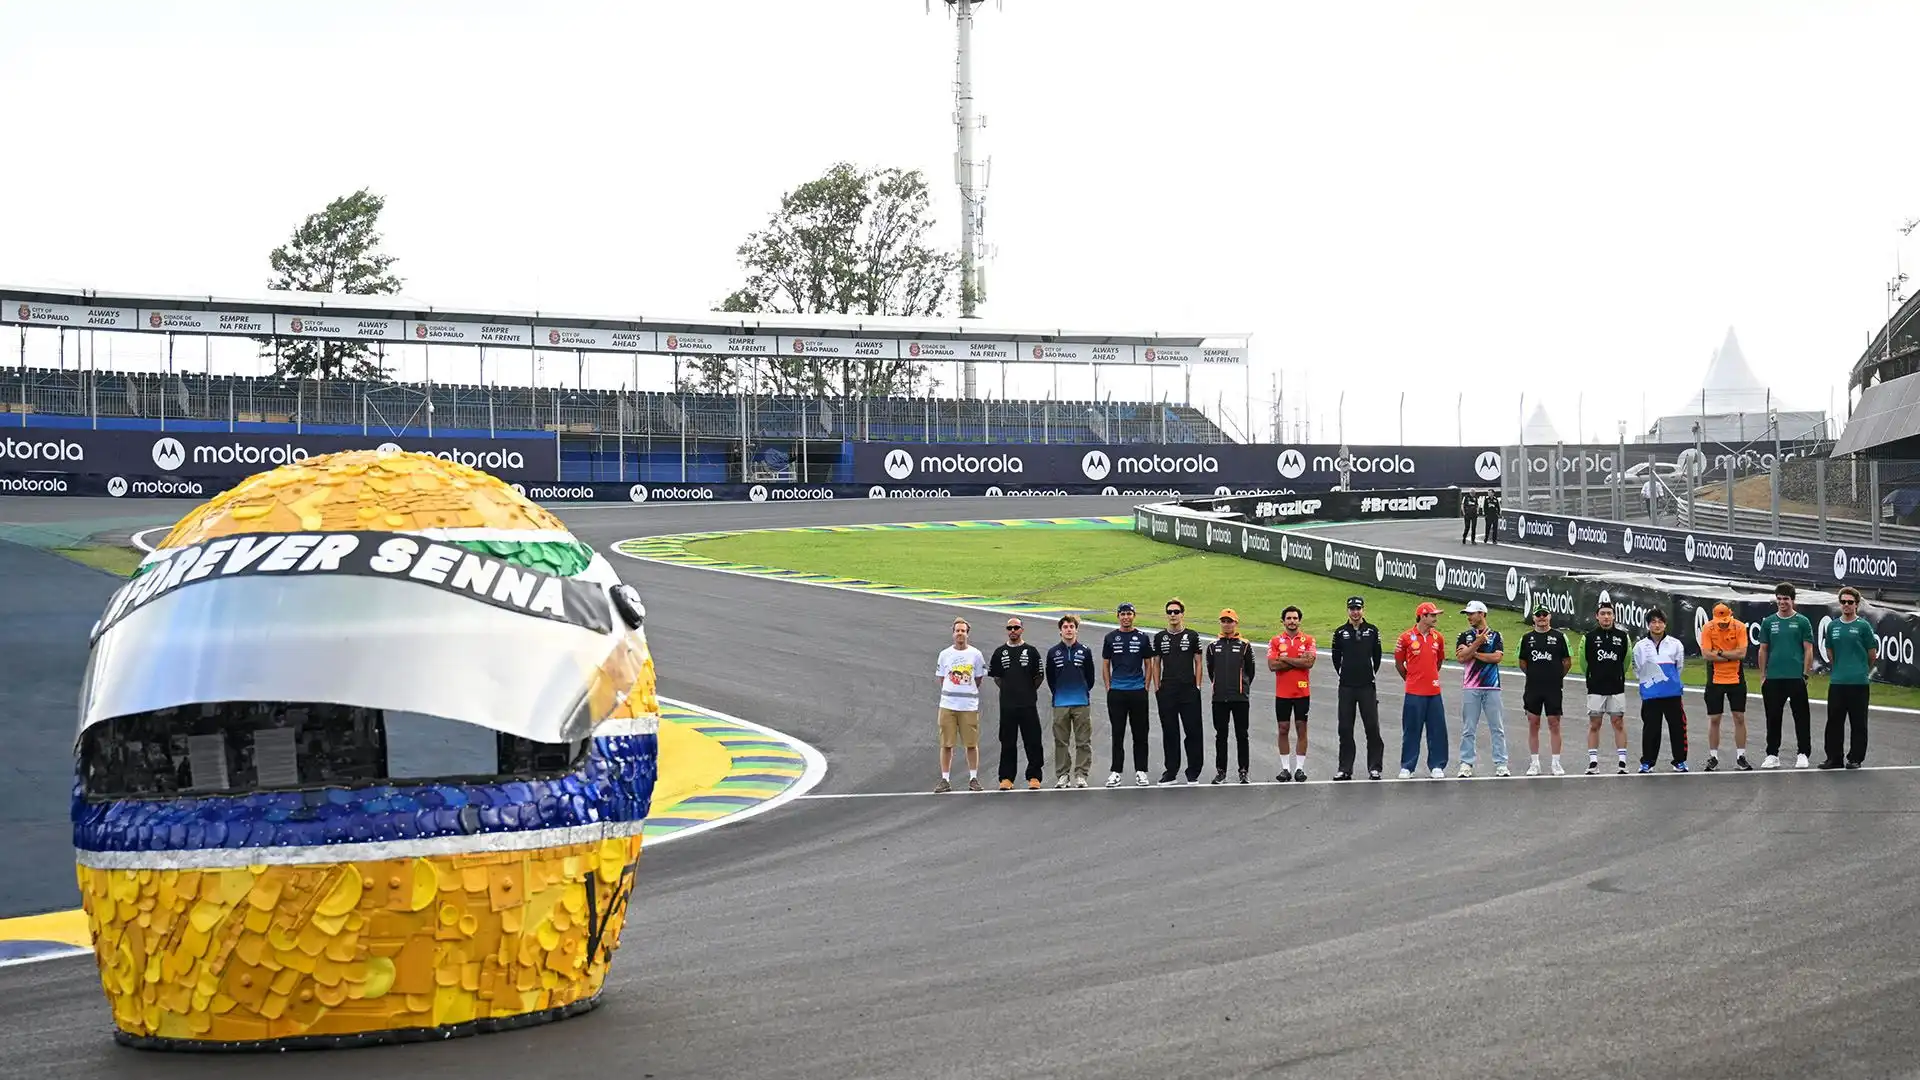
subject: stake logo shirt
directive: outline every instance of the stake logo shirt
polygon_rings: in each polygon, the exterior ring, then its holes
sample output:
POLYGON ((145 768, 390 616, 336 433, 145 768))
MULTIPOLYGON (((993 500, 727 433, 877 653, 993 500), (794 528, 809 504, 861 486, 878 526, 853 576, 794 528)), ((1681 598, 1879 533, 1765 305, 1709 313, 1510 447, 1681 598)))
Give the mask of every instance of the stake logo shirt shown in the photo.
POLYGON ((1443 640, 1437 630, 1422 631, 1415 627, 1403 632, 1398 639, 1394 652, 1395 661, 1404 661, 1407 671, 1404 690, 1406 694, 1418 696, 1435 696, 1441 693, 1439 670, 1442 658, 1443 640))
POLYGON ((942 680, 940 707, 958 712, 977 711, 980 705, 979 677, 984 674, 986 663, 984 655, 976 648, 969 646, 963 648, 948 647, 940 653, 935 674, 942 680))
POLYGON ((1617 626, 1609 628, 1596 627, 1585 634, 1583 649, 1586 681, 1589 694, 1607 696, 1625 694, 1626 665, 1632 644, 1626 632, 1617 626))
MULTIPOLYGON (((1316 647, 1315 640, 1311 635, 1303 633, 1283 633, 1272 638, 1267 649, 1267 659, 1304 659, 1315 654, 1316 647)), ((1289 668, 1275 671, 1275 697, 1283 699, 1297 699, 1310 697, 1309 669, 1289 668)))
POLYGON ((1523 637, 1520 647, 1521 658, 1527 688, 1559 690, 1564 682, 1563 663, 1570 655, 1565 636, 1559 629, 1528 631, 1523 637))
POLYGON ((1111 678, 1110 688, 1114 690, 1140 690, 1146 687, 1145 662, 1152 649, 1152 642, 1142 630, 1136 628, 1131 630, 1112 630, 1106 634, 1103 643, 1102 658, 1110 662, 1111 678))
MULTIPOLYGON (((1500 689, 1500 665, 1470 658, 1465 662, 1462 685, 1466 689, 1500 689)), ((1489 627, 1484 642, 1476 648, 1476 652, 1504 652, 1504 642, 1500 632, 1489 627)), ((1478 632, 1469 628, 1461 633, 1456 642, 1456 647, 1467 645, 1475 640, 1478 632)))

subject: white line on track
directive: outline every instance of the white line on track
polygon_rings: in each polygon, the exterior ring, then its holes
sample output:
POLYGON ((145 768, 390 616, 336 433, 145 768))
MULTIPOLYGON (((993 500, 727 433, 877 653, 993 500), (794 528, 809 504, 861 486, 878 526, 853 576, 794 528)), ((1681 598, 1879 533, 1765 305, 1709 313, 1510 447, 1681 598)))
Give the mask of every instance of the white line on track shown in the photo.
MULTIPOLYGON (((1571 772, 1565 777, 1515 775, 1506 779, 1485 774, 1469 779, 1468 783, 1497 780, 1501 782, 1610 779, 1677 778, 1684 776, 1710 776, 1717 779, 1741 774, 1729 766, 1710 774, 1697 769, 1684 774, 1668 770, 1642 775, 1632 771, 1625 776, 1606 770, 1590 777, 1581 772, 1571 772)), ((1066 789, 1044 786, 1038 792, 1018 787, 1008 793, 989 788, 979 793, 959 790, 948 794, 976 796, 1050 793, 1065 794, 1074 791, 1122 791, 1145 792, 1181 788, 1206 789, 1216 786, 1204 781, 1197 784, 1155 784, 1144 788, 1131 783, 1124 783, 1119 787, 1090 786, 1084 789, 1066 789)), ((801 797, 807 800, 840 800, 924 797, 945 798, 930 791, 858 792, 812 794, 801 797)), ((1365 787, 1372 784, 1398 784, 1426 780, 1433 783, 1423 772, 1404 782, 1391 773, 1378 782, 1360 778, 1350 781, 1335 781, 1330 778, 1305 781, 1305 786, 1346 787, 1365 787)), ((1253 781, 1244 785, 1227 781, 1217 786, 1222 788, 1292 788, 1304 785, 1298 782, 1253 781)), ((1899 772, 1920 771, 1920 764, 1863 766, 1855 772, 1899 772)), ((1806 769, 1753 770, 1753 776, 1821 772, 1811 767, 1806 769)), ((1458 778, 1450 775, 1442 783, 1456 782, 1458 778)))
MULTIPOLYGON (((891 593, 853 586, 664 560, 620 551, 619 544, 654 540, 658 537, 637 537, 607 545, 608 551, 641 562, 782 583, 828 589, 866 596, 914 602, 949 608, 1034 618, 1035 612, 975 602, 891 593)), ((765 531, 798 531, 822 526, 807 526, 794 529, 764 529, 718 530, 701 535, 701 539, 713 539, 721 535, 765 531)), ((1920 717, 1920 709, 1873 704, 1870 712, 1920 717)), ((1117 625, 1083 618, 1081 626, 1111 629, 1117 625)), ((1390 689, 1394 678, 1391 674, 1390 660, 1383 659, 1382 672, 1390 689)), ((1568 673, 1565 682, 1585 686, 1585 677, 1568 673)), ((1684 689, 1687 694, 1704 696, 1704 688, 1689 686, 1684 689)), ((1446 661, 1442 666, 1446 670, 1462 670, 1461 665, 1446 661)), ((1809 705, 1824 711, 1826 702, 1814 698, 1809 705)), ((1331 656, 1330 650, 1322 648, 1316 650, 1320 656, 1331 656)), ((1202 641, 1209 640, 1214 636, 1201 632, 1202 641)))

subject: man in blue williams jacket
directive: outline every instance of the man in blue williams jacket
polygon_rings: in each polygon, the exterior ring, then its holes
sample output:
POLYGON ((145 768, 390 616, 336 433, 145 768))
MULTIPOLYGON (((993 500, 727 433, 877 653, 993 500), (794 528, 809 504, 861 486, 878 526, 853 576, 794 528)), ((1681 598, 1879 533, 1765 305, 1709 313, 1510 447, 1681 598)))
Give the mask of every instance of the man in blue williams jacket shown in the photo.
POLYGON ((1055 753, 1056 788, 1076 787, 1085 789, 1092 764, 1090 694, 1097 677, 1094 657, 1090 649, 1078 642, 1079 619, 1068 613, 1057 621, 1061 641, 1049 650, 1045 659, 1045 673, 1052 700, 1055 753))

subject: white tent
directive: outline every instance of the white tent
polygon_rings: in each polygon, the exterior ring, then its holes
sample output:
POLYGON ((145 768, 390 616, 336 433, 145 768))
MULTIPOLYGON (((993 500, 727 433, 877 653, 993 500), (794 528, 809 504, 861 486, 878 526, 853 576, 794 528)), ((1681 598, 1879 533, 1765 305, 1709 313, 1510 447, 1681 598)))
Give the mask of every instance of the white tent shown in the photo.
POLYGON ((1729 327, 1723 343, 1712 356, 1699 388, 1677 407, 1675 412, 1658 418, 1648 435, 1653 442, 1694 442, 1696 426, 1700 440, 1722 443, 1743 443, 1769 437, 1769 413, 1778 410, 1781 437, 1785 442, 1826 437, 1827 425, 1824 411, 1791 411, 1754 373, 1743 354, 1733 327, 1729 327))
POLYGON ((1562 442, 1562 438, 1551 421, 1543 405, 1537 402, 1532 412, 1522 426, 1521 433, 1521 441, 1523 445, 1533 447, 1551 446, 1562 442))

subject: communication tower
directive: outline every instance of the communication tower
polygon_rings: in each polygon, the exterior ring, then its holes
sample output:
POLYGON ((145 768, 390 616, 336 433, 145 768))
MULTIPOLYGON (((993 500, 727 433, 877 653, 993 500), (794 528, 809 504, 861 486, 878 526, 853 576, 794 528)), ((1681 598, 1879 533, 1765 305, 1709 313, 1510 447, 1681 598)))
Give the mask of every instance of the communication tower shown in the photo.
MULTIPOLYGON (((952 118, 958 134, 954 170, 961 201, 961 318, 976 319, 978 305, 986 300, 984 261, 990 253, 983 241, 985 196, 990 178, 991 158, 975 160, 974 132, 986 128, 986 116, 976 115, 972 87, 972 36, 975 8, 986 0, 944 0, 956 24, 955 107, 952 118)), ((977 396, 977 366, 970 362, 963 364, 961 395, 969 400, 977 396)))

